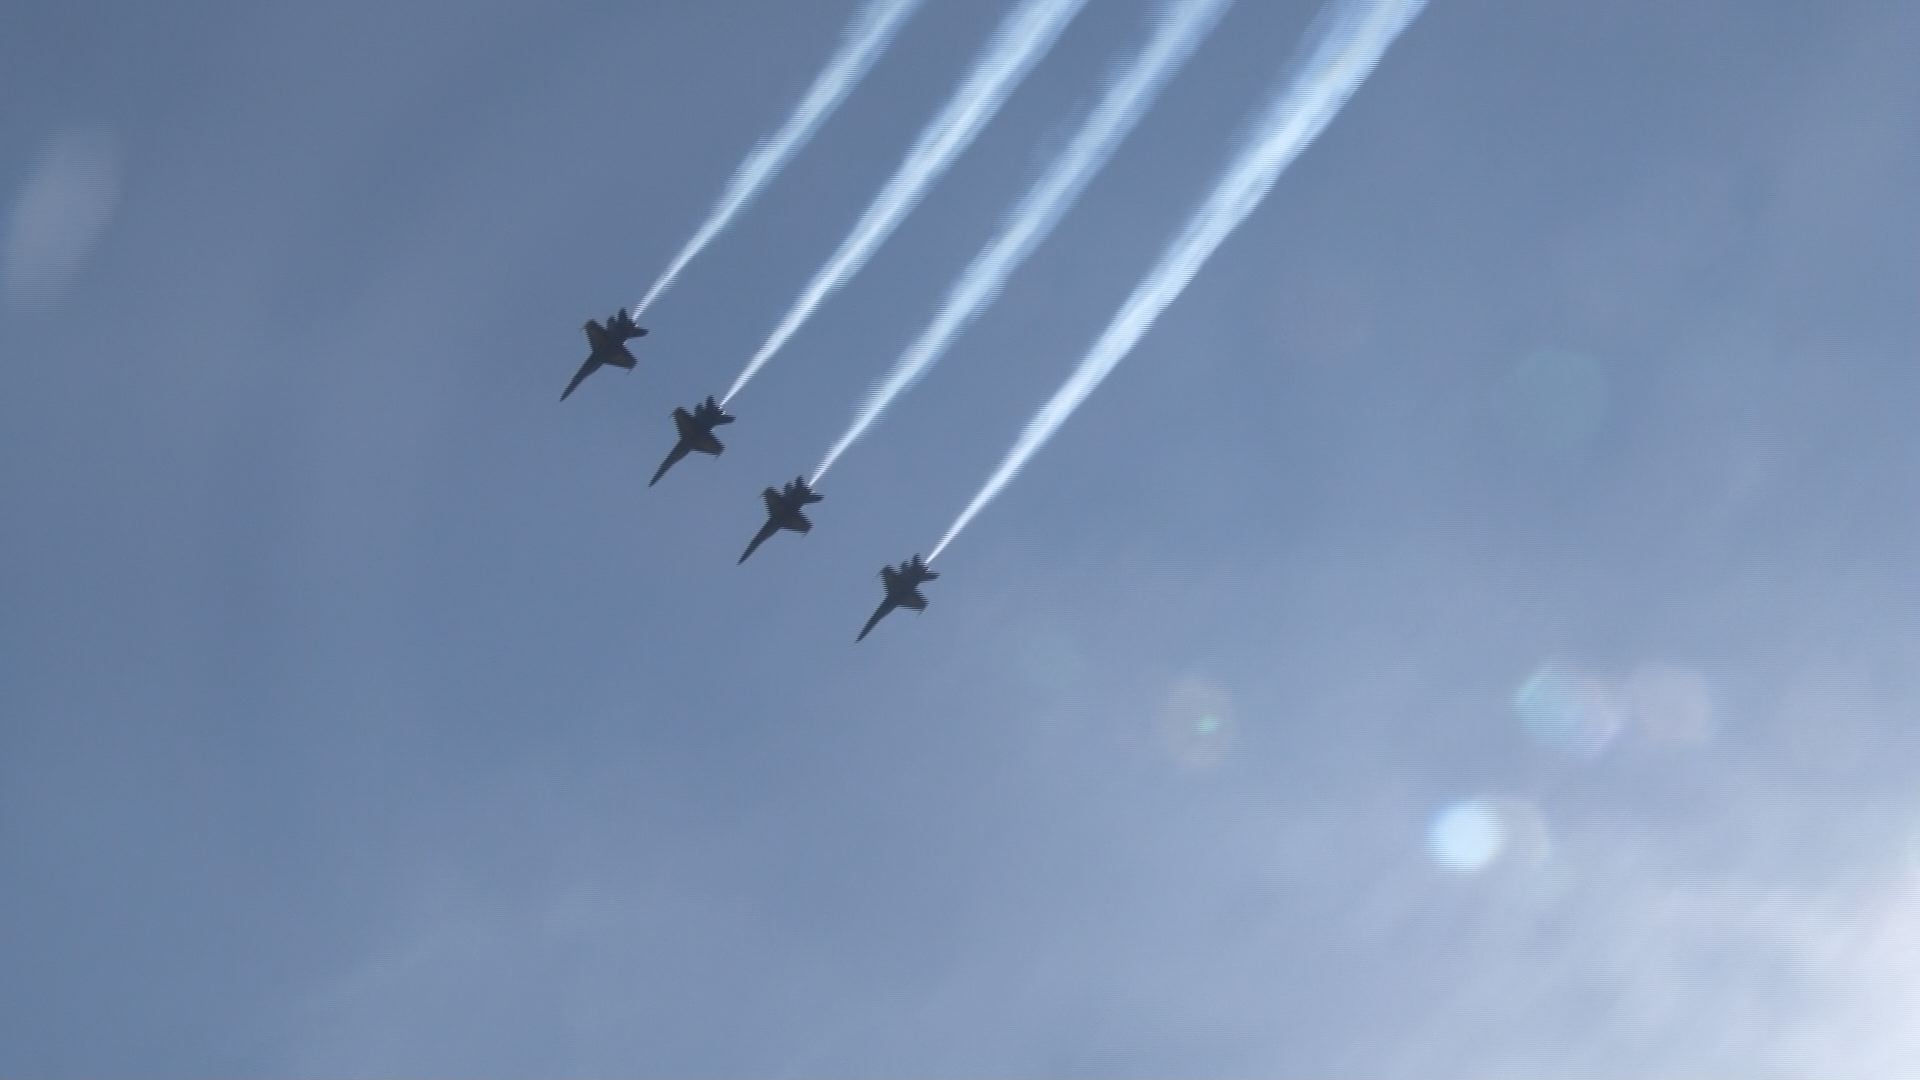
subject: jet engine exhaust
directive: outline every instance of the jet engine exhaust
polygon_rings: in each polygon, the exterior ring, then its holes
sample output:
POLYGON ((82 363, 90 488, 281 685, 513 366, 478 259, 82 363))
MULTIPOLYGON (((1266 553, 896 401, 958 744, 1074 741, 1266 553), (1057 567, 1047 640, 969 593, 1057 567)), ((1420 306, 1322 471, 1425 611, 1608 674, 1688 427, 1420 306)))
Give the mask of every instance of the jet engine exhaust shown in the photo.
POLYGON ((1082 8, 1087 0, 1021 0, 1003 19, 989 45, 940 112, 928 123, 898 168, 827 262, 821 267, 760 349, 755 353, 720 402, 724 408, 801 327, 827 297, 860 270, 935 182, 979 133, 1082 8))
POLYGON ((1004 459, 936 545, 927 561, 933 561, 1002 490, 1134 347, 1220 245, 1260 203, 1286 168, 1313 142, 1366 79, 1387 49, 1425 6, 1426 0, 1338 0, 1317 18, 1305 58, 1253 127, 1250 139, 1151 270, 1146 275, 1068 379, 1036 413, 1004 459))
POLYGON ((871 68, 923 0, 870 0, 846 30, 841 44, 782 126, 743 159, 709 215, 633 310, 639 316, 669 288, 688 264, 704 250, 811 139, 871 68))
POLYGON ((817 485, 839 458, 864 435, 894 401, 937 363, 969 324, 994 301, 1010 277, 1048 235, 1110 159, 1166 85, 1208 35, 1233 0, 1168 0, 1157 14, 1154 32, 1146 47, 1125 67, 1117 69, 1101 101, 1002 226, 950 289, 938 313, 857 411, 854 420, 818 465, 810 481, 817 485))

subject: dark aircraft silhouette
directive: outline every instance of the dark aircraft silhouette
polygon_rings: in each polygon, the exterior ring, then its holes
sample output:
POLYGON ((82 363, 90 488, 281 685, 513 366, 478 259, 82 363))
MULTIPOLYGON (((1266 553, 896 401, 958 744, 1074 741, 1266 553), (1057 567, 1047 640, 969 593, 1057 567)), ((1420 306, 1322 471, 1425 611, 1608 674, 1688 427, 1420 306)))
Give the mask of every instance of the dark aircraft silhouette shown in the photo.
POLYGON ((743 563, 763 542, 782 529, 805 534, 811 530, 812 524, 803 511, 803 507, 821 501, 823 497, 814 492, 803 478, 797 478, 780 490, 769 487, 763 490, 763 496, 768 512, 768 520, 755 536, 736 564, 743 563))
POLYGON ((919 585, 939 578, 939 574, 931 570, 918 554, 898 567, 885 566, 880 573, 885 589, 885 596, 880 606, 866 623, 856 638, 856 642, 863 640, 881 619, 898 607, 906 607, 916 611, 924 611, 929 601, 919 591, 919 585))
POLYGON ((563 402, 590 375, 604 365, 611 365, 631 370, 636 366, 636 360, 626 347, 626 341, 647 335, 648 331, 644 328, 636 326, 626 309, 622 308, 602 327, 598 321, 590 319, 582 326, 590 343, 590 354, 569 383, 561 396, 563 402))
POLYGON ((724 452, 725 447, 714 435, 715 426, 733 423, 736 417, 726 414, 710 395, 690 413, 685 408, 676 408, 672 415, 678 434, 677 443, 653 476, 649 486, 656 484, 667 471, 692 451, 717 456, 724 452))

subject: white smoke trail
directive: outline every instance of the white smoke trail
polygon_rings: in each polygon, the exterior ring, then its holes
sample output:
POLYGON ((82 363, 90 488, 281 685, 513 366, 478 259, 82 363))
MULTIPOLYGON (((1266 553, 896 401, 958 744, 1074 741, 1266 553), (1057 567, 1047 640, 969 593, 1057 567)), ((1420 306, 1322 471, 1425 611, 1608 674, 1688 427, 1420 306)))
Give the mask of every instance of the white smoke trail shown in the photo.
POLYGON ((1255 134, 1151 271, 1147 274, 1076 369, 1050 400, 1040 408, 999 466, 933 549, 929 563, 987 506, 1129 352, 1221 244, 1262 201, 1282 172, 1311 144, 1366 79, 1388 47, 1425 6, 1426 0, 1338 0, 1317 19, 1311 51, 1253 129, 1255 134))
POLYGON ((1110 83, 1102 100, 1060 155, 1024 197, 998 235, 990 241, 951 288, 940 311, 857 412, 852 423, 819 464, 810 482, 815 485, 896 399, 940 359, 967 325, 997 297, 1011 275, 1047 236, 1140 120, 1174 73, 1184 65, 1233 0, 1169 0, 1145 49, 1110 83))
POLYGON ((868 72, 908 18, 919 8, 923 0, 871 0, 847 29, 840 46, 782 126, 744 158, 706 220, 633 309, 635 317, 648 308, 671 285, 690 262, 714 240, 809 140, 868 72))
POLYGON ((830 259, 821 268, 727 392, 721 404, 729 403, 828 297, 857 272, 995 114, 1013 90, 1046 53, 1087 0, 1021 0, 996 29, 995 37, 939 114, 924 129, 904 160, 830 259))

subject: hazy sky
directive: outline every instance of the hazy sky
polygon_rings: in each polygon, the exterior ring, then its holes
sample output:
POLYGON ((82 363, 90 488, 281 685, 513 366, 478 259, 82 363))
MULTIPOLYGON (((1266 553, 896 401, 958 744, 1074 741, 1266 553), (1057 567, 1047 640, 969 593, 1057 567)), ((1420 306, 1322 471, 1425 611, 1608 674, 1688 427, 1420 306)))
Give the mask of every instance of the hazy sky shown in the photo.
POLYGON ((26 1077, 1463 1077, 1891 1077, 1920 1058, 1920 220, 1920 8, 1906 0, 1434 1, 1338 119, 1061 435, 942 558, 928 612, 894 614, 856 648, 882 565, 928 549, 1205 192, 1314 15, 1311 2, 1243 0, 1000 301, 826 479, 814 530, 732 563, 762 519, 758 490, 809 470, 1142 35, 1150 0, 1095 0, 884 250, 738 399, 723 458, 690 458, 649 491, 677 406, 722 391, 897 162, 1003 13, 1000 4, 931 0, 809 148, 648 314, 639 371, 605 370, 556 403, 585 348, 579 325, 637 297, 689 236, 746 150, 777 125, 833 47, 854 3, 25 2, 0 34, 0 1059, 0 1075, 26 1077))

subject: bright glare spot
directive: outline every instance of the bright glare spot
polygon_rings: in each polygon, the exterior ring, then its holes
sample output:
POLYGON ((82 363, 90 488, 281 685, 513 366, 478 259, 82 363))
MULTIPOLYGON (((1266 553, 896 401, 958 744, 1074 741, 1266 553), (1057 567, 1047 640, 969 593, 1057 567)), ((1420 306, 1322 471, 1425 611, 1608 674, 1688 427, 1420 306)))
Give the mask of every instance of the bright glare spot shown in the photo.
POLYGON ((1507 842, 1507 830, 1500 814, 1491 807, 1475 801, 1456 803, 1442 811, 1430 825, 1428 838, 1431 855, 1439 865, 1448 870, 1460 873, 1474 873, 1484 869, 1499 857, 1507 842))
POLYGON ((1613 693, 1595 677, 1555 662, 1539 667, 1516 692, 1512 703, 1516 713, 1534 737, 1549 747, 1567 752, 1594 754, 1604 750, 1618 734, 1624 722, 1613 693))
POLYGON ((38 307, 56 300, 73 285, 110 220, 120 192, 119 151, 114 138, 102 133, 72 133, 53 138, 33 167, 14 200, 7 223, 4 250, 0 255, 0 279, 10 302, 38 307))

